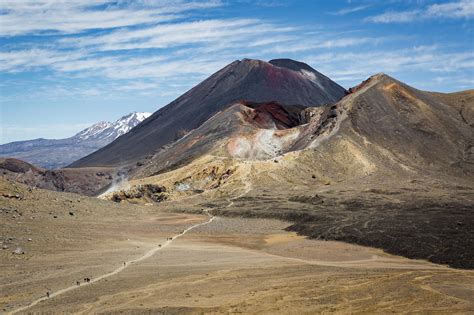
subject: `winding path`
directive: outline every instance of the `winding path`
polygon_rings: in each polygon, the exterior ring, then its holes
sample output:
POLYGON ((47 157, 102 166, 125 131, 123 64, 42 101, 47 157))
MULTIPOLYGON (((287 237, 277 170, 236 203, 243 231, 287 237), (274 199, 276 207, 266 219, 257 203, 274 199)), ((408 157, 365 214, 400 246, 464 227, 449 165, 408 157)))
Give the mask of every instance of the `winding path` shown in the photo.
POLYGON ((50 294, 49 299, 46 295, 36 300, 25 306, 15 309, 7 314, 13 314, 24 311, 36 305, 41 302, 85 286, 87 286, 99 281, 117 274, 121 272, 133 264, 144 260, 151 257, 157 252, 165 248, 171 244, 175 240, 180 237, 184 235, 191 230, 198 227, 211 223, 215 218, 215 216, 213 216, 206 210, 203 211, 209 216, 209 220, 205 222, 193 225, 187 228, 182 232, 168 240, 160 246, 153 248, 140 257, 126 262, 122 265, 114 270, 110 272, 97 277, 93 279, 88 283, 81 284, 80 286, 74 285, 54 292, 50 294))

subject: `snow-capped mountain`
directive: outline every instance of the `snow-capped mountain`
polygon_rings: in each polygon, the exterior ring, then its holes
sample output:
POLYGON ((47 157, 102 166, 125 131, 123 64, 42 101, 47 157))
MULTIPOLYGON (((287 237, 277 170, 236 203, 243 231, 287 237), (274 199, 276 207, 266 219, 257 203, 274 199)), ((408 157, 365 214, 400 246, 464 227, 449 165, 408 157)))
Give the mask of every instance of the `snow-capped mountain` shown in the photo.
POLYGON ((73 136, 65 139, 38 139, 8 143, 0 146, 0 157, 12 157, 20 159, 41 167, 52 169, 63 167, 103 147, 129 131, 144 120, 151 115, 151 113, 141 112, 134 112, 120 118, 114 122, 109 122, 103 121, 96 123, 73 136))
POLYGON ((106 141, 110 142, 114 140, 120 136, 130 131, 134 127, 140 123, 151 115, 151 113, 143 112, 134 112, 122 117, 114 122, 104 122, 106 121, 99 122, 83 130, 77 134, 72 138, 82 141, 87 140, 106 141))

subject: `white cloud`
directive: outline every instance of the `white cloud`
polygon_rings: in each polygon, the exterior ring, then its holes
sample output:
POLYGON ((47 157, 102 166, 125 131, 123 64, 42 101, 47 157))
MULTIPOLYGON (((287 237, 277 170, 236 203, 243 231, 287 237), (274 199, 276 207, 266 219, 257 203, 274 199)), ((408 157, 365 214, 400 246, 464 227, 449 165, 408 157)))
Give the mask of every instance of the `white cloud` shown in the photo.
POLYGON ((284 53, 291 53, 302 52, 319 49, 323 49, 340 48, 363 45, 368 43, 375 44, 383 40, 388 40, 388 38, 383 39, 363 37, 346 37, 348 38, 328 39, 315 39, 304 41, 300 41, 294 44, 290 45, 278 45, 266 49, 265 52, 284 53))
POLYGON ((412 11, 392 12, 388 12, 378 15, 371 17, 366 18, 365 20, 368 21, 378 23, 388 23, 401 22, 399 23, 406 22, 411 22, 415 20, 416 18, 420 16, 421 12, 422 11, 414 10, 412 11))
POLYGON ((364 21, 379 23, 403 23, 438 18, 472 18, 474 15, 474 0, 460 0, 460 1, 429 5, 422 9, 402 11, 391 11, 375 16, 367 17, 364 21))
POLYGON ((361 6, 357 6, 353 7, 353 6, 345 8, 335 12, 329 14, 341 16, 357 12, 362 11, 370 7, 370 5, 359 5, 361 6))
POLYGON ((35 34, 45 32, 55 32, 68 34, 81 32, 94 29, 107 29, 153 23, 154 24, 179 18, 181 13, 195 9, 214 7, 222 5, 219 1, 214 0, 198 2, 176 1, 139 1, 146 6, 138 8, 135 2, 119 1, 119 5, 114 5, 108 0, 42 0, 12 1, 0 1, 0 36, 12 36, 28 34, 35 34), (104 7, 100 10, 96 10, 100 6, 104 7))
POLYGON ((105 35, 93 36, 83 36, 79 38, 68 38, 61 40, 61 43, 74 47, 94 47, 94 49, 103 51, 160 48, 166 48, 192 44, 215 43, 221 43, 224 41, 247 40, 249 36, 260 36, 264 34, 276 34, 291 31, 295 29, 288 27, 280 27, 255 19, 234 19, 220 20, 215 19, 190 22, 164 24, 133 30, 128 29, 115 31, 105 35))
MULTIPOLYGON (((441 51, 435 46, 423 46, 406 49, 401 49, 389 51, 376 51, 356 53, 329 53, 307 56, 306 61, 333 79, 341 83, 354 84, 378 72, 385 72, 396 76, 409 73, 414 74, 422 73, 447 77, 458 76, 458 71, 472 71, 474 64, 474 52, 449 52, 441 51)), ((420 83, 421 87, 428 86, 429 81, 420 83)))
POLYGON ((23 50, 19 50, 0 52, 0 71, 18 72, 41 67, 53 66, 55 63, 70 61, 75 61, 85 56, 84 52, 78 51, 60 51, 45 49, 35 49, 23 50))
POLYGON ((251 50, 261 46, 268 47, 277 43, 301 40, 299 36, 289 35, 295 28, 268 23, 257 19, 213 19, 191 22, 171 23, 133 29, 122 29, 95 36, 88 35, 70 36, 49 42, 39 48, 12 50, 0 52, 0 71, 13 72, 28 71, 47 68, 58 73, 74 73, 81 76, 101 76, 113 79, 136 78, 166 78, 182 75, 209 73, 209 69, 215 70, 241 54, 243 50, 251 50), (153 53, 134 53, 142 49, 154 49, 153 53), (127 50, 134 50, 131 55, 127 50), (170 52, 167 48, 174 48, 170 52), (116 52, 109 53, 110 49, 116 52))
POLYGON ((196 74, 209 74, 224 66, 227 61, 217 58, 196 57, 196 58, 189 60, 184 59, 172 60, 168 60, 164 62, 157 62, 145 63, 133 66, 125 65, 120 63, 107 65, 107 67, 103 69, 102 74, 106 77, 114 79, 152 78, 167 80, 185 75, 196 74))
POLYGON ((474 1, 470 0, 464 0, 457 2, 453 2, 441 4, 434 4, 429 6, 426 12, 426 15, 432 17, 440 17, 463 18, 468 18, 474 16, 474 1))

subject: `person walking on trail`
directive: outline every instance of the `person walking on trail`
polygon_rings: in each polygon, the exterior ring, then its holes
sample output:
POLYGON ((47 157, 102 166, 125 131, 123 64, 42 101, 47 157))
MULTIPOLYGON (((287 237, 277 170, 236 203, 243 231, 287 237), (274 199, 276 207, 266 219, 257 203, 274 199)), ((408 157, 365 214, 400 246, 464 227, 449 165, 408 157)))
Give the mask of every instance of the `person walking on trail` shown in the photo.
POLYGON ((50 293, 51 292, 47 291, 46 295, 49 300, 50 297, 50 293))
POLYGON ((80 281, 78 281, 76 282, 77 286, 80 286, 80 281))

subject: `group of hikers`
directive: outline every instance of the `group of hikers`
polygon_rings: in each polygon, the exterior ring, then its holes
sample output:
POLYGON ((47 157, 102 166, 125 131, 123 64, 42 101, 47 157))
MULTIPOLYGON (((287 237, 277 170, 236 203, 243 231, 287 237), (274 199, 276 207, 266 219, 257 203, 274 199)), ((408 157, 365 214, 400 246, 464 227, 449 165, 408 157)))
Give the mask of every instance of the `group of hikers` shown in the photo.
MULTIPOLYGON (((83 279, 84 283, 90 283, 91 281, 92 280, 88 277, 84 278, 83 279)), ((78 286, 80 286, 81 282, 82 281, 77 281, 76 284, 78 286)))
MULTIPOLYGON (((87 277, 83 279, 84 283, 89 283, 91 282, 91 278, 87 277)), ((51 293, 50 294, 50 290, 49 292, 48 290, 46 294, 47 298, 49 298, 51 293)), ((79 286, 80 286, 81 282, 80 281, 76 281, 76 285, 79 286)), ((126 262, 123 262, 123 265, 126 266, 126 262)))
MULTIPOLYGON (((90 283, 91 281, 91 279, 87 277, 83 279, 84 283, 90 283)), ((50 293, 51 295, 50 291, 47 291, 46 295, 48 299, 49 297, 50 299, 50 293)), ((79 286, 80 286, 81 282, 80 281, 76 281, 76 285, 79 286)), ((173 240, 173 237, 168 237, 167 240, 173 240)), ((123 262, 124 267, 126 266, 126 262, 123 262)), ((161 244, 157 245, 160 247, 161 247, 161 244)))
MULTIPOLYGON (((83 279, 84 283, 89 283, 91 282, 91 278, 87 277, 83 279)), ((48 290, 46 294, 46 297, 49 298, 50 298, 51 292, 48 290)), ((79 286, 80 286, 81 282, 80 281, 76 281, 76 285, 79 286)))

